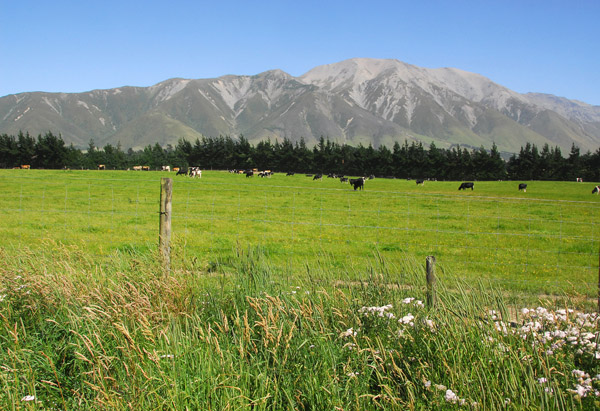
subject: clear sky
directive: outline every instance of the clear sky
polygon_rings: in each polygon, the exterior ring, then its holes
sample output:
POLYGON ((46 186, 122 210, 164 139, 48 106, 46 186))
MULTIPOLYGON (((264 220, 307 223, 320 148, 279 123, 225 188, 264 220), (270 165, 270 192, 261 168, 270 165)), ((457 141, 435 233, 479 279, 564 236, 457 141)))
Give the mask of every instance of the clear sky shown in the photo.
POLYGON ((600 106, 600 0, 457 0, 327 1, 299 0, 295 1, 159 0, 52 0, 0 0, 0 96, 28 91, 77 92, 126 86, 149 86, 171 78, 212 78, 227 74, 252 75, 273 69, 280 69, 296 77, 317 66, 356 57, 388 58, 427 68, 452 67, 480 74, 517 92, 544 92, 600 106))

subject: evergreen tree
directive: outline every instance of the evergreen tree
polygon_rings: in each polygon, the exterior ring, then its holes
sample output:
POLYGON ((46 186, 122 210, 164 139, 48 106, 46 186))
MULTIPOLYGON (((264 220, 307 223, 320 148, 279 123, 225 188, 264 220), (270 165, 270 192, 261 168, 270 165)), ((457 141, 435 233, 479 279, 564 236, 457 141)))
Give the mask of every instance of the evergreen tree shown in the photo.
POLYGON ((19 155, 19 150, 17 142, 15 138, 6 134, 0 135, 0 168, 10 168, 20 166, 18 163, 19 155))
POLYGON ((582 173, 582 164, 580 156, 580 149, 572 142, 572 147, 567 160, 567 168, 565 176, 567 180, 575 180, 581 177, 582 173))
POLYGON ((270 170, 272 167, 274 155, 273 147, 271 144, 270 139, 266 139, 268 140, 263 140, 258 143, 254 151, 254 158, 256 166, 259 170, 270 170))
POLYGON ((36 142, 34 138, 30 136, 28 132, 24 135, 20 130, 17 137, 17 146, 19 154, 18 162, 17 166, 24 165, 34 165, 35 157, 35 148, 36 142))
POLYGON ((61 136, 54 136, 50 131, 43 136, 39 135, 34 148, 35 152, 33 164, 36 168, 55 169, 65 168, 67 160, 67 150, 61 136))

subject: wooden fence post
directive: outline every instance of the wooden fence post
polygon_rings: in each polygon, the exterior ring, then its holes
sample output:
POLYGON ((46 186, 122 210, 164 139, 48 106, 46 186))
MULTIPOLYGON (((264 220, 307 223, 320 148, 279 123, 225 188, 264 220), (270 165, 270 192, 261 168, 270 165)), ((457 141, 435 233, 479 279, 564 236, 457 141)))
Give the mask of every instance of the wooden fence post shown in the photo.
POLYGON ((167 273, 170 268, 170 249, 171 227, 171 216, 172 206, 171 202, 172 198, 172 178, 161 178, 160 210, 159 225, 159 251, 162 265, 167 273))
POLYGON ((426 259, 426 269, 427 291, 426 298, 427 306, 431 308, 435 306, 436 302, 436 294, 435 285, 436 281, 435 272, 435 264, 436 260, 434 256, 427 256, 426 259))

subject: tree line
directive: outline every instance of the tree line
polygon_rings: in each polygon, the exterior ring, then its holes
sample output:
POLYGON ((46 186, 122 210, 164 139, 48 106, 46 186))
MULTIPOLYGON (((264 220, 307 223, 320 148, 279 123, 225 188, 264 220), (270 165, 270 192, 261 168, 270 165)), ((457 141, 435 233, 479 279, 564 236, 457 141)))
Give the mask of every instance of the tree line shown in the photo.
POLYGON ((546 144, 540 149, 534 144, 528 143, 505 161, 494 144, 489 151, 484 148, 472 149, 456 146, 447 149, 439 148, 432 142, 426 149, 421 142, 396 142, 391 149, 385 146, 352 146, 333 142, 322 136, 314 147, 308 147, 303 138, 294 143, 288 139, 273 142, 266 140, 253 145, 242 135, 237 138, 226 136, 198 138, 194 143, 182 138, 175 146, 148 145, 142 150, 123 150, 120 144, 116 146, 108 144, 100 148, 91 140, 86 150, 77 149, 72 145, 66 145, 61 136, 48 132, 35 138, 27 133, 20 132, 17 136, 0 134, 0 168, 11 168, 29 165, 33 168, 52 169, 96 169, 101 163, 107 169, 127 169, 137 165, 148 166, 152 169, 159 169, 164 165, 183 168, 199 166, 203 169, 256 169, 283 172, 338 174, 361 176, 373 175, 383 177, 449 180, 574 180, 581 177, 586 181, 600 181, 600 148, 594 152, 580 153, 579 148, 573 145, 569 154, 565 157, 558 146, 550 147, 546 144))

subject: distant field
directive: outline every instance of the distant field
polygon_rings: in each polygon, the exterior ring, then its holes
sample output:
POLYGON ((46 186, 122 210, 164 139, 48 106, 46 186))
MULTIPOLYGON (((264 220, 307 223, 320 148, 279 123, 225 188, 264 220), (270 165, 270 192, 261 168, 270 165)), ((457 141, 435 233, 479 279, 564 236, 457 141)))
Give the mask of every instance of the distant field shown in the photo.
POLYGON ((366 181, 364 191, 356 191, 334 179, 315 181, 302 174, 288 177, 277 173, 271 178, 247 177, 220 171, 204 171, 201 180, 157 172, 0 170, 0 209, 5 217, 0 230, 3 245, 9 249, 24 246, 41 249, 48 240, 76 246, 100 262, 107 262, 116 250, 132 254, 153 252, 157 245, 160 177, 172 177, 174 181, 173 208, 173 268, 189 267, 191 263, 200 270, 229 270, 237 248, 244 250, 260 247, 272 263, 287 268, 291 275, 310 275, 310 266, 326 266, 339 274, 339 279, 354 280, 354 272, 370 264, 398 267, 408 258, 424 263, 426 255, 436 255, 440 276, 470 281, 489 280, 505 289, 535 293, 572 293, 592 297, 597 295, 598 270, 600 197, 591 195, 592 187, 598 183, 552 182, 529 181, 526 194, 517 190, 518 182, 476 182, 474 191, 458 191, 459 182, 430 182, 418 187, 414 181, 379 179, 366 181))

